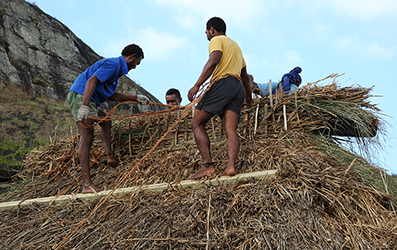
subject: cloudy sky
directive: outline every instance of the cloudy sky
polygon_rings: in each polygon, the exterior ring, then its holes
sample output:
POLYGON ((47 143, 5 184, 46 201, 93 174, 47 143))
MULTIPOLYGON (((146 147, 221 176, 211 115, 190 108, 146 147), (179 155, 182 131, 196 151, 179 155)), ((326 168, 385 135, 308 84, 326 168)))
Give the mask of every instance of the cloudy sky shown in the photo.
POLYGON ((387 135, 382 138, 383 149, 378 152, 374 151, 372 162, 397 174, 397 139, 395 134, 397 126, 397 110, 393 90, 397 84, 396 76, 397 70, 397 0, 324 0, 320 1, 308 0, 281 0, 277 1, 263 0, 151 0, 139 1, 117 0, 64 0, 60 1, 48 0, 31 1, 48 14, 56 18, 67 26, 96 52, 105 57, 116 57, 127 44, 134 43, 139 44, 144 50, 145 58, 137 69, 130 71, 128 76, 164 103, 164 93, 173 86, 182 92, 183 105, 187 104, 187 93, 197 79, 208 57, 208 42, 205 35, 205 23, 212 16, 220 16, 227 22, 227 35, 240 45, 247 63, 248 72, 254 75, 256 82, 276 81, 295 66, 301 66, 303 83, 316 81, 334 73, 344 74, 338 81, 342 87, 357 84, 364 87, 376 86, 371 94, 381 96, 370 99, 385 113, 383 117, 388 124, 387 135))

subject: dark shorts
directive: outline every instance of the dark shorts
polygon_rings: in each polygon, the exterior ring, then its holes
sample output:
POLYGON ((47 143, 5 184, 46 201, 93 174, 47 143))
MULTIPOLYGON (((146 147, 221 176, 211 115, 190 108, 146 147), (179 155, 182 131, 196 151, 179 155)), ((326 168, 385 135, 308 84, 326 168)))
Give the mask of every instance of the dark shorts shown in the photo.
POLYGON ((226 110, 231 110, 239 115, 244 103, 245 95, 245 90, 242 83, 236 77, 229 76, 221 79, 214 83, 210 90, 206 92, 200 102, 197 104, 196 109, 203 110, 210 113, 218 115, 222 118, 223 115, 226 110))

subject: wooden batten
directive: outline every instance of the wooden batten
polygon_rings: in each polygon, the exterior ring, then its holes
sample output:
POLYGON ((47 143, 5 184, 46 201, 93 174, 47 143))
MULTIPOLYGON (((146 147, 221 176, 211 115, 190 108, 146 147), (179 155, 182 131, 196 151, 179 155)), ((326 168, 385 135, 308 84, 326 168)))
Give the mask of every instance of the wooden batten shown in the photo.
MULTIPOLYGON (((269 170, 263 171, 249 173, 238 174, 231 177, 226 176, 204 181, 187 180, 176 183, 164 183, 134 187, 116 189, 111 196, 119 196, 140 190, 151 192, 160 192, 170 187, 177 188, 184 188, 188 187, 197 188, 211 185, 212 186, 224 185, 230 183, 237 181, 245 181, 253 178, 256 179, 263 179, 277 176, 277 170, 269 170)), ((20 201, 15 201, 0 203, 0 211, 16 209, 34 204, 47 205, 66 203, 77 199, 84 200, 93 200, 99 198, 108 196, 113 190, 106 190, 97 193, 87 194, 74 194, 48 197, 32 199, 20 201)))

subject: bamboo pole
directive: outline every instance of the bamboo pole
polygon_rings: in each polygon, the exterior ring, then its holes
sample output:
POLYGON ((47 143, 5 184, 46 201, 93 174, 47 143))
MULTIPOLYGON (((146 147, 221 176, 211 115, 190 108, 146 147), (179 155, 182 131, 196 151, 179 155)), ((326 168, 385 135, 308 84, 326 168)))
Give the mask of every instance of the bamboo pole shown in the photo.
MULTIPOLYGON (((268 130, 267 120, 264 120, 265 124, 265 139, 267 136, 267 128, 268 130)), ((268 109, 268 105, 266 103, 265 108, 265 118, 267 118, 268 109)))
POLYGON ((259 104, 257 104, 257 106, 255 115, 255 119, 254 132, 254 136, 256 133, 258 121, 259 105, 259 104))
POLYGON ((269 82, 269 91, 270 105, 273 110, 273 103, 272 88, 272 83, 270 79, 269 82))
MULTIPOLYGON (((119 196, 138 191, 143 190, 146 192, 160 192, 170 187, 174 188, 185 188, 189 187, 196 188, 204 187, 209 185, 216 186, 223 185, 237 181, 246 181, 252 178, 259 179, 261 180, 266 178, 275 177, 277 173, 277 170, 269 170, 249 173, 238 174, 234 176, 225 176, 205 181, 187 180, 175 183, 164 183, 140 186, 136 187, 122 188, 117 189, 113 192, 112 196, 119 196)), ((15 209, 28 206, 35 204, 48 205, 66 203, 77 199, 82 200, 93 200, 108 196, 113 190, 106 190, 97 193, 83 194, 74 194, 48 197, 32 199, 20 201, 15 201, 0 203, 0 211, 15 209)))
POLYGON ((207 233, 206 235, 207 237, 206 250, 209 250, 210 248, 210 234, 209 229, 210 231, 210 216, 211 200, 211 193, 209 196, 208 206, 207 215, 207 233))
POLYGON ((285 131, 288 131, 287 122, 286 107, 286 105, 283 105, 283 111, 284 123, 284 127, 285 131))

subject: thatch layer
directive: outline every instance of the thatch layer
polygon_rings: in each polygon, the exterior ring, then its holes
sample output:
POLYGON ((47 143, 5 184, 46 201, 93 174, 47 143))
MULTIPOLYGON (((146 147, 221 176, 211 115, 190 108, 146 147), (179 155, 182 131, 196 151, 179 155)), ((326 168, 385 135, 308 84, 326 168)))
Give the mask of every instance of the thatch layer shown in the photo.
MULTIPOLYGON (((101 205, 101 201, 88 202, 76 201, 66 204, 47 207, 34 206, 0 213, 4 219, 0 224, 0 244, 15 249, 49 249, 58 246, 64 240, 68 241, 60 248, 125 249, 197 249, 201 248, 230 249, 234 248, 281 249, 361 249, 390 248, 396 245, 397 222, 394 209, 395 199, 388 192, 390 183, 380 177, 383 171, 339 146, 330 132, 328 137, 322 136, 324 128, 332 131, 331 122, 347 120, 354 129, 364 135, 366 128, 371 134, 380 121, 377 108, 368 101, 370 89, 358 87, 338 88, 336 84, 324 86, 311 85, 303 88, 296 94, 274 96, 272 102, 267 98, 256 99, 253 105, 243 110, 238 132, 241 144, 236 168, 239 173, 278 169, 278 178, 234 184, 223 187, 209 187, 201 189, 186 189, 166 190, 159 194, 138 192, 120 198, 111 198, 101 205), (85 224, 85 220, 92 211, 95 211, 85 224)), ((95 140, 92 156, 92 180, 103 189, 182 181, 200 167, 201 162, 190 128, 191 115, 184 117, 145 160, 137 164, 181 115, 182 111, 170 110, 170 112, 136 117, 122 117, 114 121, 114 148, 122 164, 114 169, 106 166, 99 138, 95 140)), ((41 197, 78 192, 81 180, 77 154, 77 137, 62 138, 55 144, 32 153, 26 164, 26 169, 18 175, 25 180, 22 186, 2 197, 3 201, 41 197)), ((208 125, 208 132, 211 137, 213 157, 218 172, 222 171, 227 160, 226 141, 219 118, 214 118, 208 125)))
MULTIPOLYGON (((64 245, 64 249, 76 248, 109 249, 142 249, 195 249, 207 247, 223 249, 237 248, 278 249, 342 249, 372 249, 377 246, 387 248, 393 247, 396 234, 396 220, 392 210, 391 197, 365 185, 354 178, 354 174, 344 166, 340 166, 331 154, 318 151, 315 147, 292 146, 287 140, 279 141, 278 147, 270 147, 270 151, 280 147, 285 149, 277 160, 283 167, 278 178, 246 183, 239 183, 225 187, 211 187, 195 190, 189 189, 167 190, 159 194, 138 192, 128 196, 110 200, 100 207, 84 226, 64 245)), ((6 246, 17 249, 22 243, 23 249, 52 248, 69 235, 76 227, 99 204, 100 200, 90 203, 77 201, 64 205, 45 207, 34 207, 1 213, 5 221, 1 225, 1 242, 6 246)))

